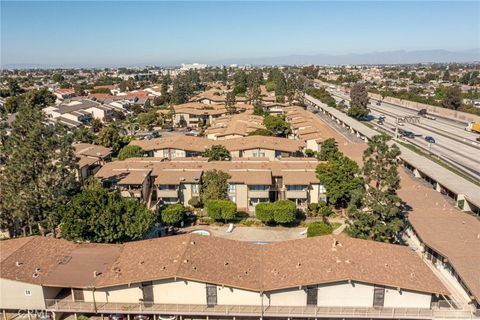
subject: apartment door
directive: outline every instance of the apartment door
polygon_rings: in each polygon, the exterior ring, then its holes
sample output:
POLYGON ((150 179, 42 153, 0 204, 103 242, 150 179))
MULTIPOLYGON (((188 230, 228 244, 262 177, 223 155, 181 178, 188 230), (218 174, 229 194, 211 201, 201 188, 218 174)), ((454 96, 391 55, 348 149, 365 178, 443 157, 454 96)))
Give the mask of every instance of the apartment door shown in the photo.
POLYGON ((383 307, 384 305, 385 292, 385 288, 382 286, 375 286, 374 288, 373 307, 383 307))
POLYGON ((73 289, 73 297, 74 301, 84 301, 84 291, 81 289, 73 289))
POLYGON ((153 286, 151 281, 149 282, 144 282, 141 284, 142 286, 143 299, 145 306, 150 305, 153 303, 154 299, 153 286))
POLYGON ((217 303, 217 287, 214 285, 207 285, 206 288, 207 305, 208 307, 212 307, 216 305, 217 303))
POLYGON ((307 306, 315 306, 317 305, 318 297, 318 291, 317 287, 307 287, 307 306))

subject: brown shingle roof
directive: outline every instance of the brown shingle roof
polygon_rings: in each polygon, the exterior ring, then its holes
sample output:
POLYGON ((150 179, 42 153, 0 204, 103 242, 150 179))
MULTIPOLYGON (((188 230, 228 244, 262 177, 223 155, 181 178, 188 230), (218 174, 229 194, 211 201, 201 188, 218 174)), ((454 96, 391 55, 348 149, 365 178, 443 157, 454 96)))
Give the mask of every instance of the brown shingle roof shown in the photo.
POLYGON ((62 287, 104 287, 159 279, 180 278, 257 291, 268 291, 314 284, 350 280, 424 292, 448 294, 447 290, 417 255, 407 247, 332 235, 260 245, 248 242, 188 234, 184 235, 118 244, 80 244, 52 238, 33 237, 2 261, 0 274, 2 278, 31 283, 62 287), (35 268, 40 268, 38 278, 31 277, 35 268), (23 265, 16 267, 16 261, 22 261, 23 265), (96 278, 93 271, 97 271, 96 278))

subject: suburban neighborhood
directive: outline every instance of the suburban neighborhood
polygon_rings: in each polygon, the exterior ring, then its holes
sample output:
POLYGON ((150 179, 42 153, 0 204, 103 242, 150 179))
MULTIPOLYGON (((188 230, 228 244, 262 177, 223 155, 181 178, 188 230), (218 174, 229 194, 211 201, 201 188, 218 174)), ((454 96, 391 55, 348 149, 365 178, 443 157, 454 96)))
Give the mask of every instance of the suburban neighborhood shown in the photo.
MULTIPOLYGON (((214 10, 208 2, 112 2, 112 9, 100 2, 2 2, 2 56, 0 78, 0 317, 4 320, 38 320, 337 319, 479 319, 480 313, 480 51, 453 44, 448 50, 409 49, 402 37, 387 51, 370 40, 374 32, 352 31, 373 49, 336 55, 329 41, 340 44, 340 37, 351 39, 352 30, 336 30, 320 36, 330 54, 308 54, 312 48, 321 53, 317 43, 308 49, 292 30, 284 31, 293 42, 291 53, 273 30, 284 30, 282 25, 259 12, 296 13, 311 17, 319 9, 331 10, 337 18, 343 10, 334 2, 218 2, 214 10), (112 14, 91 23, 104 28, 82 25, 77 36, 89 35, 95 54, 66 39, 57 40, 59 52, 44 49, 21 50, 24 36, 34 41, 17 23, 30 19, 41 30, 58 29, 64 19, 41 24, 46 9, 86 19, 85 11, 96 17, 111 10, 112 14), (228 19, 229 14, 265 32, 245 39, 219 37, 212 42, 213 33, 203 33, 205 46, 198 46, 198 38, 185 39, 185 29, 198 37, 205 31, 240 35, 228 19), (138 19, 137 40, 119 39, 113 28, 132 36, 133 18, 138 19), (169 33, 161 50, 152 41, 155 28, 169 33), (222 27, 205 8, 218 11, 222 27), (111 19, 125 16, 125 26, 111 19), (276 52, 257 49, 259 42, 276 52), (110 46, 97 40, 108 36, 110 46), (161 12, 160 21, 152 15, 161 12)), ((477 3, 344 3, 353 20, 368 7, 394 19, 393 11, 420 26, 423 20, 410 13, 409 7, 422 16, 427 10, 473 14, 477 3)), ((324 25, 323 21, 292 16, 291 24, 304 31, 324 25)), ((478 24, 469 20, 452 28, 479 36, 478 24)), ((419 29, 422 34, 431 34, 430 28, 419 29)), ((396 19, 388 29, 399 29, 396 19)))

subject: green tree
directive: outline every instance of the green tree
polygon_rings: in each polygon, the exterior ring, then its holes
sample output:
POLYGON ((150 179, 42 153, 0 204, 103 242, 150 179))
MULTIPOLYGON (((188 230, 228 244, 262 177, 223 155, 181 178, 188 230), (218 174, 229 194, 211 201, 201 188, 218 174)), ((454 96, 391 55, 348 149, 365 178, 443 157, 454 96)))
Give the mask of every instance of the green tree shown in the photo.
POLYGON ((13 97, 14 96, 16 96, 23 92, 19 85, 17 79, 10 79, 8 82, 8 87, 9 95, 13 97))
POLYGON ((111 243, 139 239, 149 231, 153 226, 155 222, 155 214, 144 205, 141 201, 131 198, 124 198, 116 191, 111 191, 102 187, 96 179, 91 179, 86 185, 82 192, 74 196, 69 203, 62 207, 60 211, 62 219, 61 229, 63 238, 70 240, 74 240, 111 243))
POLYGON ((260 128, 249 133, 248 136, 252 136, 256 135, 261 136, 272 136, 272 132, 266 129, 260 128))
POLYGON ((161 218, 163 222, 170 225, 174 225, 182 221, 185 213, 185 209, 182 204, 176 203, 178 204, 171 204, 167 206, 161 210, 161 218))
POLYGON ((84 126, 81 126, 74 131, 74 142, 90 143, 94 143, 96 139, 96 135, 88 128, 84 126))
POLYGON ((101 145, 111 148, 114 153, 118 151, 120 148, 122 144, 122 139, 120 135, 119 129, 112 125, 110 125, 110 126, 102 128, 98 134, 96 142, 101 145))
POLYGON ((1 227, 10 230, 14 236, 22 229, 24 234, 38 231, 44 235, 46 229, 54 230, 58 222, 55 217, 58 208, 69 201, 71 196, 77 191, 78 187, 75 174, 76 170, 76 160, 72 146, 73 136, 67 132, 66 128, 58 124, 51 126, 46 125, 47 121, 43 112, 39 110, 38 106, 25 104, 21 106, 12 125, 11 135, 4 138, 3 153, 3 167, 0 174, 0 211, 2 215, 1 227))
POLYGON ((228 181, 231 177, 229 174, 219 170, 213 169, 214 170, 209 170, 203 173, 202 178, 200 190, 200 195, 202 202, 206 204, 209 200, 227 199, 228 181))
POLYGON ((209 217, 215 220, 224 220, 225 224, 229 220, 235 219, 236 211, 236 204, 229 200, 221 199, 216 200, 212 200, 208 201, 206 205, 207 213, 209 217))
POLYGON ((56 96, 51 93, 48 89, 44 88, 36 90, 32 90, 23 95, 26 97, 24 98, 27 105, 33 105, 40 108, 44 108, 55 103, 56 99, 56 96))
POLYGON ((58 73, 54 74, 53 73, 52 79, 54 82, 59 83, 63 81, 64 81, 64 76, 58 73))
POLYGON ((232 91, 231 91, 227 93, 225 103, 228 114, 235 114, 237 110, 236 109, 236 100, 235 93, 232 91))
POLYGON ((213 145, 212 148, 208 149, 203 152, 202 156, 208 158, 209 161, 221 161, 230 160, 231 158, 230 152, 227 150, 225 146, 221 145, 213 145))
POLYGON ((273 135, 280 136, 286 136, 291 133, 291 130, 290 125, 285 119, 283 115, 278 115, 274 116, 272 115, 268 115, 264 117, 263 123, 267 130, 269 130, 273 135))
POLYGON ((121 160, 125 160, 129 158, 142 157, 143 157, 144 153, 144 151, 140 146, 134 145, 126 145, 119 151, 118 155, 118 159, 121 160))
POLYGON ((327 139, 321 143, 320 151, 317 153, 317 157, 319 161, 328 161, 333 160, 339 156, 340 154, 336 141, 334 138, 329 138, 327 139))
POLYGON ((338 156, 325 163, 319 163, 316 169, 317 177, 322 185, 324 185, 327 191, 327 198, 329 203, 344 208, 346 207, 350 200, 353 192, 361 186, 361 179, 357 176, 359 172, 359 168, 355 161, 352 160, 340 153, 338 156))
POLYGON ((92 127, 93 132, 98 132, 103 128, 103 124, 101 120, 97 118, 94 118, 90 123, 91 129, 92 127))
POLYGON ((347 231, 351 236, 359 238, 368 239, 385 242, 396 242, 400 233, 403 229, 403 223, 401 214, 399 207, 401 201, 396 192, 400 184, 400 179, 398 173, 398 158, 400 151, 396 145, 389 146, 388 142, 390 138, 385 135, 379 135, 373 137, 364 153, 364 165, 362 172, 365 183, 369 187, 364 191, 353 197, 351 205, 349 207, 349 224, 347 231))
POLYGON ((355 84, 352 88, 350 95, 351 100, 349 109, 347 113, 350 116, 357 119, 361 119, 369 114, 368 105, 369 101, 368 92, 364 84, 355 84))
POLYGON ((157 110, 151 110, 148 112, 144 113, 140 113, 137 117, 138 124, 143 128, 149 130, 155 125, 158 124, 159 117, 157 112, 155 111, 157 110))
POLYGON ((445 94, 442 101, 442 105, 443 107, 456 110, 461 107, 462 103, 462 93, 460 87, 456 86, 451 86, 446 89, 445 94))
POLYGON ((273 203, 267 202, 260 202, 262 203, 258 203, 255 207, 255 214, 256 218, 266 224, 268 224, 274 222, 274 207, 273 203))
POLYGON ((21 96, 11 96, 7 98, 5 103, 3 106, 3 110, 7 113, 16 113, 22 104, 24 100, 25 99, 21 96))

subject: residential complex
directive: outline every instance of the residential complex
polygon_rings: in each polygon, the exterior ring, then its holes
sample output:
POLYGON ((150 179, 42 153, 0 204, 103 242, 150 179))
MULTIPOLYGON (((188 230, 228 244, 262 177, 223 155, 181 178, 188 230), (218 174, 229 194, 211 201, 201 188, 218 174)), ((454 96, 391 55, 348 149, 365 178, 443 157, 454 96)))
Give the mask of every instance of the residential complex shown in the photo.
POLYGON ((380 314, 395 311, 398 318, 415 314, 429 319, 449 292, 415 253, 405 247, 338 236, 327 236, 261 245, 253 243, 194 235, 180 236, 118 244, 83 244, 42 237, 29 237, 0 243, 2 253, 0 287, 2 298, 0 307, 4 309, 45 309, 53 312, 53 317, 65 313, 89 313, 94 314, 123 312, 129 314, 160 314, 193 318, 218 315, 224 318, 274 316, 287 317, 292 315, 305 317, 328 316, 326 307, 333 308, 332 312, 341 316, 342 308, 355 307, 360 317, 373 312, 380 314))
POLYGON ((325 188, 316 177, 315 172, 317 161, 303 158, 287 158, 279 160, 274 160, 258 158, 233 158, 229 161, 210 161, 204 158, 178 158, 168 161, 163 158, 134 158, 123 161, 116 161, 107 163, 97 172, 96 176, 101 179, 106 186, 119 189, 123 196, 141 198, 147 203, 154 205, 159 201, 163 203, 181 203, 187 206, 192 198, 199 197, 202 174, 209 170, 219 170, 229 174, 228 185, 228 196, 237 206, 238 210, 253 212, 257 203, 287 199, 293 201, 300 207, 304 208, 310 203, 317 203, 321 200, 326 200, 325 188))

